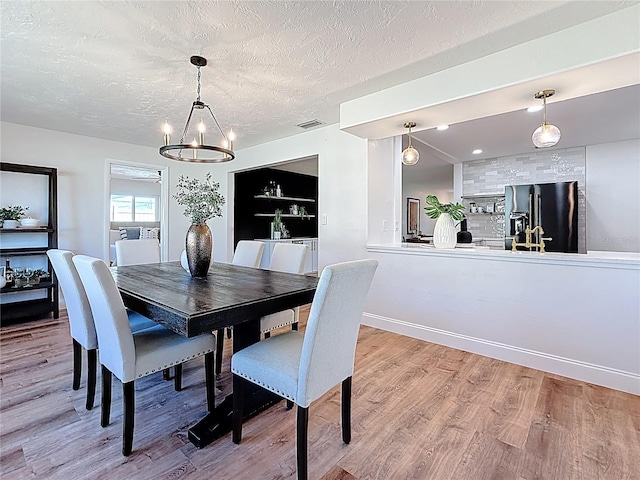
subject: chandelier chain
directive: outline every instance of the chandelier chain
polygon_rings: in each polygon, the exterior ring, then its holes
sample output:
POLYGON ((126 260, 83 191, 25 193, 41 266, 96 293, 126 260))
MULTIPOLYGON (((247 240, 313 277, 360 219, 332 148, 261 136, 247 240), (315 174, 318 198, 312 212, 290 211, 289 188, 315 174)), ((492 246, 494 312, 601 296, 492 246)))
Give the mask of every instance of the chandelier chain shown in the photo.
POLYGON ((201 68, 199 65, 197 68, 197 101, 200 102, 201 96, 201 68))

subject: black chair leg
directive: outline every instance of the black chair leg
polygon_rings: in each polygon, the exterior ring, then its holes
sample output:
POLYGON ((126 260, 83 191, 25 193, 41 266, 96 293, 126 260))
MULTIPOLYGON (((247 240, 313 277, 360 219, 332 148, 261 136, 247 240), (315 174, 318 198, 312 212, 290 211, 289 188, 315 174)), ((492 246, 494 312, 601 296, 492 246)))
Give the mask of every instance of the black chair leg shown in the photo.
POLYGON ((265 339, 270 338, 270 332, 266 332, 265 331, 264 336, 265 339))
POLYGON ((229 339, 233 338, 232 337, 232 332, 231 328, 227 328, 226 331, 228 340, 229 339))
POLYGON ((294 322, 292 325, 292 330, 293 330, 297 331, 298 329, 298 322, 294 322))
POLYGON ((96 386, 97 364, 97 349, 91 349, 87 351, 87 362, 88 366, 87 381, 87 388, 86 409, 90 410, 93 408, 95 396, 96 386))
POLYGON ((206 397, 207 401, 207 411, 212 412, 215 408, 215 394, 214 355, 213 351, 205 354, 204 358, 205 366, 206 397))
POLYGON ((216 345, 215 368, 215 374, 220 376, 221 372, 224 342, 224 329, 219 329, 216 333, 216 345))
POLYGON ((349 377, 342 382, 342 398, 341 402, 342 422, 342 434, 344 444, 349 444, 351 440, 351 395, 352 377, 349 377))
POLYGON ((182 364, 179 364, 174 366, 174 387, 175 391, 181 391, 182 389, 182 364))
POLYGON ((244 379, 236 375, 233 375, 233 404, 232 427, 233 425, 232 434, 232 439, 233 443, 238 444, 241 442, 242 434, 243 400, 244 390, 244 379))
POLYGON ((101 412, 101 426, 104 427, 108 426, 110 422, 111 394, 112 378, 112 373, 102 364, 102 389, 101 412))
POLYGON ((135 402, 135 396, 134 381, 123 383, 123 408, 124 412, 123 435, 122 454, 125 456, 130 456, 132 449, 134 426, 135 402))
POLYGON ((298 406, 297 411, 297 462, 298 480, 307 480, 308 476, 307 469, 307 447, 308 425, 308 408, 298 406))
POLYGON ((80 344, 74 339, 73 340, 73 390, 78 390, 80 387, 81 375, 82 353, 82 348, 80 344))
POLYGON ((163 369, 163 380, 167 381, 171 380, 170 368, 165 368, 167 369, 163 369))
POLYGON ((286 402, 286 410, 291 410, 293 408, 294 402, 290 400, 287 399, 286 402))

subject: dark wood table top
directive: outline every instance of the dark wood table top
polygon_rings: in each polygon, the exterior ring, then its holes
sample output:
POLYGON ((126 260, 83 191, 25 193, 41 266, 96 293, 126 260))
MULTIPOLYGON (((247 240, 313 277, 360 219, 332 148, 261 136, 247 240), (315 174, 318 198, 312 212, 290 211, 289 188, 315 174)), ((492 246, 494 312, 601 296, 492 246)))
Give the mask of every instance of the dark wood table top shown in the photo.
POLYGON ((212 263, 207 278, 193 278, 182 267, 179 261, 166 263, 113 267, 112 272, 125 304, 129 308, 186 337, 191 337, 228 326, 232 326, 266 315, 311 302, 316 289, 318 278, 239 266, 223 263, 212 263))

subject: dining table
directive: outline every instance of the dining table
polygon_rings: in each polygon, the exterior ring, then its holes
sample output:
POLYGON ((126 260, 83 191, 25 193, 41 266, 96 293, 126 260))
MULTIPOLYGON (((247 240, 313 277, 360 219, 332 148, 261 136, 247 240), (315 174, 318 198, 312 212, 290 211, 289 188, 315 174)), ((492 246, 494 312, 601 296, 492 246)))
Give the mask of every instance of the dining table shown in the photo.
MULTIPOLYGON (((151 319, 178 334, 188 337, 205 334, 233 326, 233 353, 260 340, 260 317, 310 303, 313 299, 318 281, 317 277, 293 274, 216 262, 212 263, 206 276, 198 278, 190 275, 179 262, 159 263, 111 267, 111 271, 126 307, 151 319)), ((188 438, 196 447, 201 448, 231 431, 232 409, 231 393, 200 421, 188 430, 188 438)), ((283 399, 257 386, 248 384, 243 395, 244 411, 244 421, 283 399)))

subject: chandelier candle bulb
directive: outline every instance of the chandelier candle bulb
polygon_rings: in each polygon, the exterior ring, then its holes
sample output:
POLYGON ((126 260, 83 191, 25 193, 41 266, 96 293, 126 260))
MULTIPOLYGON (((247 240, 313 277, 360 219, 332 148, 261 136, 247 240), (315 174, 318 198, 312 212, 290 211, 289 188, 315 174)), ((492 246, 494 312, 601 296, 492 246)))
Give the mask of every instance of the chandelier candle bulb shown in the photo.
POLYGON ((200 145, 204 145, 205 143, 204 138, 204 134, 206 130, 206 128, 202 119, 198 125, 199 139, 199 143, 200 145))
POLYGON ((163 127, 164 137, 164 142, 165 146, 170 144, 170 138, 171 128, 167 121, 165 123, 163 127))

